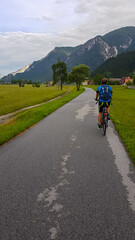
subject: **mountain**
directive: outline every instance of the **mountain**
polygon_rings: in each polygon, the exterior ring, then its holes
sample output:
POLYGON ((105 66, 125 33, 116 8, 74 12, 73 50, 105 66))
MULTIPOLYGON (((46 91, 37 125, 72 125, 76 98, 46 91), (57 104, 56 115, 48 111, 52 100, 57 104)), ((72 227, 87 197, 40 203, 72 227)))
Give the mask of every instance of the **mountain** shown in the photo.
POLYGON ((98 36, 88 41, 84 44, 82 45, 74 52, 68 57, 66 61, 68 69, 71 70, 73 66, 81 64, 84 64, 90 67, 91 70, 95 69, 95 68, 101 64, 107 59, 113 56, 116 56, 117 54, 117 50, 115 47, 115 46, 110 47, 108 43, 105 42, 102 36, 98 36))
POLYGON ((129 52, 123 53, 117 56, 118 57, 113 57, 107 60, 100 66, 95 70, 93 71, 91 75, 92 77, 98 73, 100 74, 104 74, 105 72, 109 72, 111 73, 111 77, 121 77, 128 76, 135 73, 135 51, 133 51, 129 52))
POLYGON ((116 46, 118 53, 119 54, 123 52, 135 50, 135 27, 123 27, 125 28, 121 28, 113 31, 103 36, 103 39, 111 46, 116 46))
POLYGON ((8 82, 12 80, 13 79, 19 79, 37 81, 44 82, 52 79, 52 68, 51 68, 54 63, 57 63, 58 59, 65 62, 67 58, 72 52, 76 51, 77 48, 81 46, 76 46, 78 47, 57 47, 52 51, 44 58, 38 61, 34 61, 32 64, 28 65, 24 68, 23 68, 16 72, 3 77, 2 80, 6 82, 8 82), (22 70, 25 69, 25 71, 22 70))
POLYGON ((9 81, 12 79, 21 79, 44 82, 47 81, 52 80, 52 65, 58 61, 58 57, 62 61, 66 62, 68 71, 71 70, 73 66, 81 64, 85 64, 90 67, 91 72, 95 70, 99 66, 109 58, 115 57, 119 54, 126 52, 135 50, 135 27, 125 27, 113 31, 103 36, 97 36, 94 38, 89 40, 85 43, 76 47, 57 47, 52 51, 44 58, 38 61, 34 62, 30 65, 23 71, 20 70, 14 73, 8 75, 2 78, 3 81, 9 81))

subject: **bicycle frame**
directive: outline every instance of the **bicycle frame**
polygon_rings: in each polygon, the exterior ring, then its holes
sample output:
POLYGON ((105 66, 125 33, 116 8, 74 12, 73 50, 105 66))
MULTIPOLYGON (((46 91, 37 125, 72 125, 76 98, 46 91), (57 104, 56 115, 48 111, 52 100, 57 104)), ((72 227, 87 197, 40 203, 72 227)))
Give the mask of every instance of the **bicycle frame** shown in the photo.
MULTIPOLYGON (((101 125, 103 129, 103 134, 105 137, 106 133, 106 130, 108 126, 108 114, 107 110, 105 106, 103 106, 102 116, 101 121, 101 125)), ((98 100, 97 100, 96 104, 100 101, 98 100)))
POLYGON ((106 108, 104 105, 103 109, 102 114, 101 124, 103 129, 103 134, 105 137, 106 133, 106 130, 108 126, 108 113, 106 108))

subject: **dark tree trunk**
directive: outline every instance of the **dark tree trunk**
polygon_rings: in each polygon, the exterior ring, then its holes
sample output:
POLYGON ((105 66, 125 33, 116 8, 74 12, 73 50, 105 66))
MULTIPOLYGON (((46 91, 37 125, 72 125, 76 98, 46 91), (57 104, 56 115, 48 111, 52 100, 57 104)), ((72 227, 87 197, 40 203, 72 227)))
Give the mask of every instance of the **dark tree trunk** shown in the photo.
POLYGON ((77 84, 77 91, 79 91, 80 86, 81 85, 77 84))
POLYGON ((61 81, 61 91, 62 89, 62 79, 61 81))

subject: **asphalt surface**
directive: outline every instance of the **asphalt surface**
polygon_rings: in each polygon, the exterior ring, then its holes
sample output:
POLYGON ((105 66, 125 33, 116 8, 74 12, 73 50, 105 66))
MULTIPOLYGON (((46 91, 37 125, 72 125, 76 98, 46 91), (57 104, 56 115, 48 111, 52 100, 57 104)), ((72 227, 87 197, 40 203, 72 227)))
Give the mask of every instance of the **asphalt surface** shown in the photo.
POLYGON ((86 89, 85 92, 41 121, 35 126, 6 144, 0 147, 0 240, 50 240, 50 239, 63 240, 135 240, 135 169, 124 148, 110 120, 107 135, 104 137, 101 129, 98 130, 96 126, 97 120, 97 106, 94 101, 95 93, 92 89, 86 89))

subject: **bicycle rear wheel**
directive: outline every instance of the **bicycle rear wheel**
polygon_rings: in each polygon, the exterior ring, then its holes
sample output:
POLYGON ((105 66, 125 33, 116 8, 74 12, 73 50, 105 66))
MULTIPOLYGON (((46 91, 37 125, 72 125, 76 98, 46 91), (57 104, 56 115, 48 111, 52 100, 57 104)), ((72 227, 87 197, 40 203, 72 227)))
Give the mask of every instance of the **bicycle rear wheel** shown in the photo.
POLYGON ((105 137, 106 133, 107 123, 105 121, 103 124, 103 134, 105 137))

